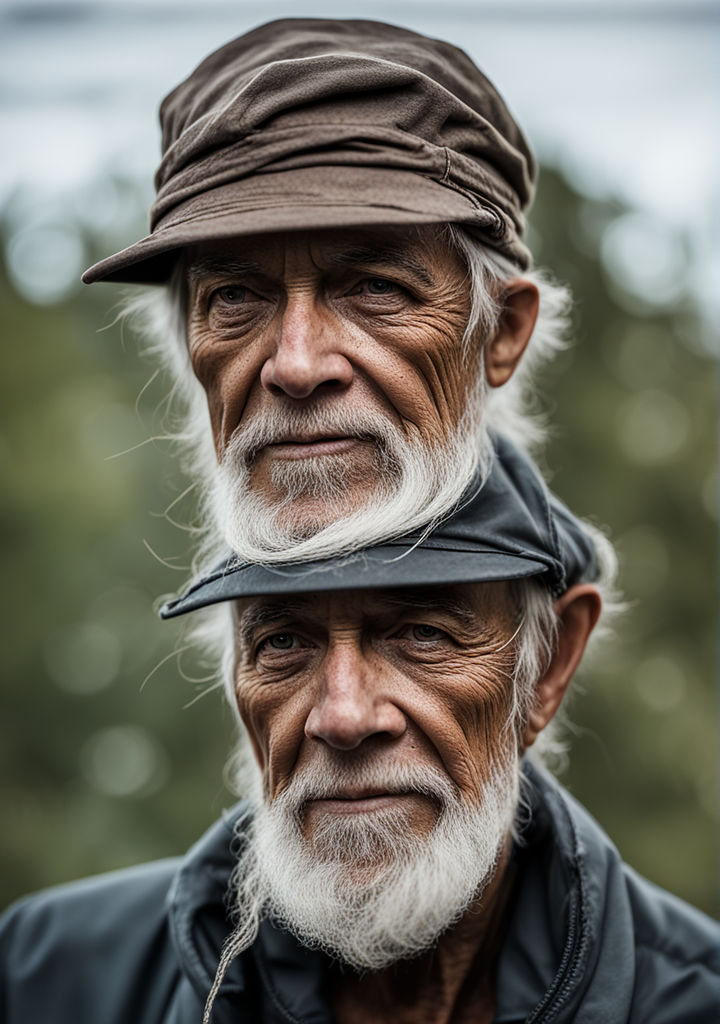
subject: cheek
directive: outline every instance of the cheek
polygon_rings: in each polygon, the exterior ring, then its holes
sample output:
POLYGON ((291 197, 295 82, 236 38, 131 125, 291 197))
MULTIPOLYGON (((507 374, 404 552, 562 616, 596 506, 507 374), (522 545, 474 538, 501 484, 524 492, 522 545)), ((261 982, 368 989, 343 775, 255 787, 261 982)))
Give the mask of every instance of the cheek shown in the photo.
POLYGON ((237 675, 236 694, 239 713, 251 739, 255 756, 263 775, 265 785, 270 795, 274 796, 290 775, 297 759, 304 735, 304 728, 308 711, 303 693, 295 687, 291 689, 281 684, 259 684, 250 680, 242 670, 237 675))
POLYGON ((241 670, 236 675, 235 693, 238 712, 250 739, 256 760, 264 773, 267 762, 268 741, 267 730, 263 716, 257 712, 259 701, 252 685, 245 678, 244 674, 241 670))
POLYGON ((394 379, 390 397, 403 416, 423 430, 437 430, 444 439, 448 425, 457 423, 464 408, 469 387, 476 378, 479 367, 477 359, 464 360, 462 352, 462 324, 435 317, 407 321, 401 336, 394 339, 398 358, 399 372, 394 379), (414 380, 415 384, 411 391, 408 383, 414 380))
POLYGON ((211 339, 207 334, 203 336, 195 335, 191 340, 190 357, 194 373, 206 393, 212 431, 217 453, 221 456, 241 417, 254 381, 259 377, 262 362, 259 347, 243 345, 241 349, 237 342, 218 343, 216 339, 211 339))
POLYGON ((504 756, 508 741, 506 726, 512 707, 512 686, 507 674, 512 673, 512 658, 487 658, 480 666, 463 664, 453 665, 451 661, 435 672, 426 721, 418 722, 435 746, 449 774, 464 795, 471 798, 479 798, 491 772, 504 756))
POLYGON ((512 712, 512 690, 510 681, 498 685, 498 678, 506 679, 490 671, 479 673, 471 680, 474 687, 473 699, 468 699, 458 712, 458 717, 466 737, 469 751, 473 760, 482 768, 484 775, 501 759, 507 746, 508 736, 513 734, 507 732, 509 717, 512 712))

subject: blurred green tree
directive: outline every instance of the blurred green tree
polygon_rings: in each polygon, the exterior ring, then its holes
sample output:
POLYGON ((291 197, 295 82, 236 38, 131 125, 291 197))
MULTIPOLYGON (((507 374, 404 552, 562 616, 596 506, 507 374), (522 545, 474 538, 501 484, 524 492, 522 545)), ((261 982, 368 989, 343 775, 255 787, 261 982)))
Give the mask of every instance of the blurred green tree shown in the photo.
MULTIPOLYGON (((187 486, 166 441, 146 439, 164 435, 165 387, 112 317, 118 294, 110 285, 75 291, 61 301, 39 307, 23 297, 3 270, 0 282, 10 368, 2 377, 3 432, 0 447, 4 476, 2 526, 5 712, 0 723, 1 782, 8 823, 0 847, 0 900, 65 879, 183 851, 231 799, 222 782, 222 767, 231 742, 231 714, 215 694, 196 700, 212 683, 183 647, 181 628, 157 621, 152 608, 158 595, 176 589, 185 579, 151 554, 188 566, 190 543, 161 513, 187 486)), ((713 499, 715 381, 694 302, 681 279, 653 300, 642 294, 612 240, 631 214, 620 203, 587 198, 556 173, 545 169, 531 222, 537 261, 571 284, 576 297, 577 341, 541 379, 553 435, 542 463, 555 489, 576 511, 606 526, 618 544, 629 611, 582 678, 571 711, 575 735, 565 782, 596 815, 637 870, 707 910, 715 910, 715 535, 713 499)), ((114 245, 80 225, 85 248, 101 256, 114 245)), ((5 241, 13 219, 6 213, 5 241)))

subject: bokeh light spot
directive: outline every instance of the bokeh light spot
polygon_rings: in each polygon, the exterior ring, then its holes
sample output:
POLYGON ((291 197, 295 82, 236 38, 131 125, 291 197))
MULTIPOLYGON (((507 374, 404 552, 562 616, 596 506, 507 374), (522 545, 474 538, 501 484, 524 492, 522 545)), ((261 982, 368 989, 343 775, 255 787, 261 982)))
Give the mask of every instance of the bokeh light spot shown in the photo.
POLYGON ((85 253, 82 239, 77 229, 71 225, 57 224, 38 224, 22 229, 11 238, 7 250, 7 259, 9 278, 16 289, 26 300, 39 305, 50 305, 60 301, 79 285, 79 279, 85 263, 85 253))
POLYGON ((62 690, 76 695, 89 695, 105 689, 115 680, 121 664, 122 648, 117 635, 103 625, 89 622, 56 631, 47 638, 44 651, 45 661, 49 675, 62 690))
POLYGON ((635 684, 640 697, 654 711, 661 713, 670 711, 680 704, 686 693, 687 685, 684 672, 675 660, 667 655, 658 654, 642 662, 636 671, 635 684))
POLYGON ((113 797, 146 796, 155 791, 163 785, 169 774, 168 758, 157 739, 147 730, 135 725, 117 725, 100 730, 93 734, 81 750, 80 760, 85 777, 94 788, 105 795, 113 797))
POLYGON ((622 289, 653 305, 662 307, 674 304, 686 287, 687 255, 676 231, 669 225, 644 212, 631 212, 615 219, 608 227, 603 235, 601 254, 603 263, 613 279, 622 289))
POLYGON ((687 438, 690 426, 689 417, 683 405, 672 395, 661 390, 649 389, 630 397, 620 409, 617 425, 617 433, 620 446, 628 457, 636 463, 651 465, 669 461, 679 453, 687 438))

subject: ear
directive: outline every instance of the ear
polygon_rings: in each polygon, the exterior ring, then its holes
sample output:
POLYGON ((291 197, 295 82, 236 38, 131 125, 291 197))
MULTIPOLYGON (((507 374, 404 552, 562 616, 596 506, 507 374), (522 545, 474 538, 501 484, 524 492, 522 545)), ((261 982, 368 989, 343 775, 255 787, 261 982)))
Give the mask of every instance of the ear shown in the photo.
POLYGON ((597 588, 590 584, 577 584, 569 589, 554 605, 558 620, 558 632, 557 645, 546 672, 535 686, 535 702, 523 734, 523 748, 531 746, 539 734, 550 722, 559 708, 583 654, 587 642, 600 614, 602 602, 597 588))
POLYGON ((523 354, 532 334, 538 314, 539 304, 539 292, 535 285, 525 279, 515 279, 504 285, 503 298, 503 308, 496 333, 485 345, 485 362, 486 378, 490 387, 498 387, 504 384, 513 374, 523 354))

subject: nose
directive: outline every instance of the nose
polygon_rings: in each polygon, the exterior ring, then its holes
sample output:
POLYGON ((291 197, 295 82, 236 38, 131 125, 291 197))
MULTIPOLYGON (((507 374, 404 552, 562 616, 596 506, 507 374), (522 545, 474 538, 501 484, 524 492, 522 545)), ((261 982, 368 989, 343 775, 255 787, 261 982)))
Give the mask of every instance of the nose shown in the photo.
POLYGON ((341 350, 342 327, 319 307, 312 296, 289 297, 283 312, 275 350, 263 365, 260 377, 263 387, 276 395, 281 394, 294 399, 306 399, 318 389, 342 389, 349 386, 353 377, 353 366, 341 350))
POLYGON ((326 659, 322 689, 306 720, 305 735, 309 738, 323 741, 333 748, 344 750, 354 749, 369 737, 384 734, 391 738, 398 738, 406 731, 407 723, 404 713, 385 692, 381 682, 367 663, 361 651, 336 651, 330 651, 326 659))

